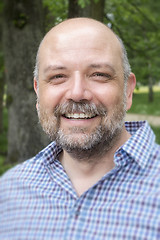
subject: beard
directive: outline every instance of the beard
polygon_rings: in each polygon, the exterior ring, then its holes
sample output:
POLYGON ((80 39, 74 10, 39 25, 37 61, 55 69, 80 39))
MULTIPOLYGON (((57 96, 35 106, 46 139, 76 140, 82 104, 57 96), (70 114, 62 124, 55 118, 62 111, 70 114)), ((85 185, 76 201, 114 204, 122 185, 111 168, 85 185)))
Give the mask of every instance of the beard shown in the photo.
POLYGON ((126 110, 126 98, 124 93, 123 99, 120 104, 117 104, 112 111, 112 112, 109 116, 107 109, 102 105, 97 106, 93 103, 89 103, 88 101, 84 100, 77 102, 70 100, 63 104, 56 106, 52 114, 48 112, 43 108, 37 100, 38 111, 38 115, 42 128, 51 139, 52 141, 55 140, 58 145, 62 147, 66 151, 71 154, 75 158, 80 160, 87 159, 90 161, 90 159, 96 159, 103 155, 107 152, 113 147, 120 137, 124 123, 125 119, 126 110), (95 127, 92 131, 88 133, 86 127, 71 127, 66 130, 60 127, 60 117, 75 112, 84 113, 88 115, 96 116, 100 116, 101 120, 98 126, 95 127))

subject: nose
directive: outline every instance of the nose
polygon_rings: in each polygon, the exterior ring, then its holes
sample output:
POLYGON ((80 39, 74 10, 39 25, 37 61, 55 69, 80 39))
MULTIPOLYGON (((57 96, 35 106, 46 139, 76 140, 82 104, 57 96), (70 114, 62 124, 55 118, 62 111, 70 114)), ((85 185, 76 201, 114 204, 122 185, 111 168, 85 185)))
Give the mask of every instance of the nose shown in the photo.
POLYGON ((66 96, 67 100, 72 100, 76 102, 78 102, 82 100, 86 100, 91 101, 92 97, 92 95, 91 91, 88 86, 87 81, 87 79, 85 79, 85 76, 81 76, 80 72, 76 71, 74 75, 71 79, 70 83, 66 96))

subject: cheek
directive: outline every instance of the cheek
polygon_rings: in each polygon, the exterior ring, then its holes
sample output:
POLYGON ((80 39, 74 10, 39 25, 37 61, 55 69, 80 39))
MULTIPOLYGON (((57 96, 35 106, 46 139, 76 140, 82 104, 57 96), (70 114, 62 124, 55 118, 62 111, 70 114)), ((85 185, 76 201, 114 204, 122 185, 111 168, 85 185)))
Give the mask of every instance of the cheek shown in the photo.
POLYGON ((39 92, 39 100, 41 104, 42 105, 47 108, 53 108, 60 102, 62 94, 60 93, 62 92, 57 89, 52 88, 54 87, 44 87, 42 91, 41 89, 39 92))
POLYGON ((119 89, 111 88, 111 87, 109 88, 103 88, 100 90, 97 89, 95 93, 95 95, 98 101, 102 103, 103 105, 109 109, 114 107, 116 105, 120 104, 121 101, 123 101, 123 91, 122 91, 119 89))

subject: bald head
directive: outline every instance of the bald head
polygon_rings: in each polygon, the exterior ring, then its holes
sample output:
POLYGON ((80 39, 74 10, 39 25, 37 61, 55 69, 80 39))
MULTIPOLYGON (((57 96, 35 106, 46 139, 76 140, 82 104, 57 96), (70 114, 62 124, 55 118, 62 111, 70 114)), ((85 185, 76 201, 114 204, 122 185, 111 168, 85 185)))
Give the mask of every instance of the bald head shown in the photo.
POLYGON ((70 19, 66 20, 54 27, 48 32, 44 38, 44 41, 49 37, 58 35, 63 34, 65 35, 70 34, 78 34, 74 36, 78 36, 81 34, 87 33, 88 35, 96 33, 97 34, 102 35, 100 34, 104 35, 104 39, 106 36, 107 40, 111 40, 110 39, 116 43, 114 44, 119 44, 116 36, 113 32, 112 30, 102 23, 96 20, 87 18, 72 18, 74 19, 70 19))
POLYGON ((130 73, 130 66, 128 60, 126 51, 123 44, 121 40, 112 30, 102 23, 93 19, 85 18, 72 18, 74 19, 69 19, 61 23, 54 27, 46 34, 41 43, 38 51, 35 69, 34 74, 35 78, 38 79, 39 65, 41 61, 42 56, 47 52, 47 46, 54 46, 53 52, 55 49, 59 49, 64 50, 73 45, 76 50, 76 48, 81 52, 81 46, 86 47, 86 48, 91 46, 93 42, 97 45, 95 48, 104 47, 112 48, 113 54, 119 56, 120 56, 124 72, 124 79, 127 80, 130 73))
POLYGON ((97 46, 100 42, 100 38, 98 42, 98 37, 101 38, 101 42, 103 40, 106 46, 107 45, 113 44, 116 49, 121 52, 121 48, 120 43, 117 37, 112 31, 112 30, 102 23, 93 19, 85 18, 72 18, 74 19, 69 19, 59 24, 51 29, 46 35, 43 40, 41 44, 41 48, 42 48, 52 41, 53 44, 56 44, 61 40, 60 44, 68 38, 70 38, 75 47, 79 45, 78 44, 77 40, 81 39, 81 43, 83 40, 85 45, 88 44, 89 46, 90 42, 88 41, 91 41, 96 38, 97 40, 97 46))

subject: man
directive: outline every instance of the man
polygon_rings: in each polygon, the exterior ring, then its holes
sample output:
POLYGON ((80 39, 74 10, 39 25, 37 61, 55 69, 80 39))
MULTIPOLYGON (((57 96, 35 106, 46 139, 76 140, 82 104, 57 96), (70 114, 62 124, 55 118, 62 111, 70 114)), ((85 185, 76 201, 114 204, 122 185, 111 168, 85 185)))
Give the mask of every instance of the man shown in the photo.
POLYGON ((37 95, 37 109, 39 118, 44 131, 49 135, 53 142, 33 158, 17 166, 6 173, 1 179, 0 194, 0 239, 35 239, 82 240, 139 239, 160 239, 160 148, 155 142, 155 137, 147 122, 125 122, 125 114, 132 104, 132 95, 136 84, 135 75, 131 72, 125 49, 122 42, 111 30, 101 23, 89 18, 75 18, 63 22, 50 30, 43 39, 39 47, 34 75, 34 88, 37 95))

